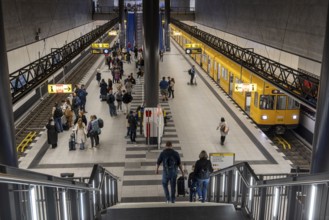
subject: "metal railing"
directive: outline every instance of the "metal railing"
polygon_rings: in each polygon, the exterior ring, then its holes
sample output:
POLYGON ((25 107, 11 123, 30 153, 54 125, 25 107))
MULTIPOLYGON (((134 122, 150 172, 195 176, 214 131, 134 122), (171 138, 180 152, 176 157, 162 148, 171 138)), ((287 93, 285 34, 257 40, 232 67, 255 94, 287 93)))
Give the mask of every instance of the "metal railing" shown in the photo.
POLYGON ((301 175, 297 174, 291 174, 265 175, 257 176, 250 167, 248 163, 241 163, 236 165, 226 168, 216 172, 211 175, 208 193, 208 201, 220 203, 232 203, 237 209, 241 209, 243 213, 251 219, 260 220, 268 220, 272 219, 277 220, 324 219, 327 214, 327 203, 323 204, 327 200, 328 196, 329 173, 312 175, 308 174, 301 175))
POLYGON ((79 38, 67 44, 60 48, 55 50, 49 54, 33 62, 14 72, 9 74, 10 83, 11 87, 11 91, 13 103, 15 103, 25 96, 28 93, 34 89, 62 67, 80 53, 117 24, 119 22, 117 17, 94 30, 79 38))
POLYGON ((36 219, 40 220, 57 219, 74 219, 87 220, 99 218, 102 211, 111 206, 115 205, 118 201, 118 197, 117 182, 119 179, 99 165, 94 165, 91 176, 89 179, 89 183, 73 181, 69 178, 61 178, 11 167, 0 165, 0 182, 1 190, 7 189, 8 196, 2 195, 2 202, 9 204, 8 210, 12 219, 36 219), (10 201, 3 201, 7 198, 10 201))
POLYGON ((279 88, 286 93, 292 96, 304 105, 315 111, 316 107, 319 84, 319 79, 311 75, 291 68, 255 53, 247 48, 243 48, 210 34, 201 30, 196 27, 185 24, 175 19, 171 19, 171 23, 179 28, 188 34, 209 46, 242 66, 279 88))

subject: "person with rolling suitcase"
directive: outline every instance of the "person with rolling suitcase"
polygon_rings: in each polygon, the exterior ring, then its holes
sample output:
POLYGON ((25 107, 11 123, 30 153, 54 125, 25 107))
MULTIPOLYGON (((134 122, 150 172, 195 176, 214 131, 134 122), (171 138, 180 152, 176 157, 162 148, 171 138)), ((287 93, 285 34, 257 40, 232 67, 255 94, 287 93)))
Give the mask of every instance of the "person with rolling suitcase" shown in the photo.
POLYGON ((189 174, 188 179, 188 187, 190 191, 189 193, 190 197, 189 195, 189 201, 192 202, 192 201, 195 202, 196 200, 197 185, 197 181, 195 177, 194 171, 195 165, 192 165, 192 172, 189 174))
POLYGON ((74 129, 70 136, 69 143, 69 151, 76 150, 75 144, 76 146, 75 136, 75 132, 74 129))
POLYGON ((167 203, 175 203, 176 180, 177 176, 177 168, 179 168, 182 173, 183 178, 184 174, 180 158, 178 152, 173 149, 172 148, 172 144, 169 140, 168 142, 167 140, 166 147, 160 154, 157 161, 156 170, 156 174, 159 174, 159 168, 161 163, 163 164, 162 183, 163 188, 166 196, 167 203), (170 186, 171 190, 169 195, 168 185, 170 181, 170 186))

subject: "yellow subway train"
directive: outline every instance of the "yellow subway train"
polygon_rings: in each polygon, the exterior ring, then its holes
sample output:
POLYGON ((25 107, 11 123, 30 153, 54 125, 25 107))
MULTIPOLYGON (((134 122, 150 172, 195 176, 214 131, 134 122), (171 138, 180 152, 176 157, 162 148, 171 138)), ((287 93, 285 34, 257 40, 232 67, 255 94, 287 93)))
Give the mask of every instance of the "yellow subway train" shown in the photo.
POLYGON ((252 72, 197 39, 175 26, 171 24, 171 29, 172 37, 184 50, 186 44, 198 44, 202 49, 202 53, 190 55, 217 84, 239 105, 241 109, 245 111, 254 122, 263 130, 275 129, 275 133, 282 134, 288 128, 293 128, 298 127, 300 115, 300 104, 296 101, 275 87, 252 72), (248 91, 243 91, 235 89, 242 85, 251 85, 255 87, 248 91))

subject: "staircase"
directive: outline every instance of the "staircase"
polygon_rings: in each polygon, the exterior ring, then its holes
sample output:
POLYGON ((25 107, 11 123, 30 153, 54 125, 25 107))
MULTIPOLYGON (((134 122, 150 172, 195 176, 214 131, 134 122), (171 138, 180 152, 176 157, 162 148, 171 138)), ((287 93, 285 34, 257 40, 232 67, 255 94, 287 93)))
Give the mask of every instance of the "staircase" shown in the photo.
POLYGON ((137 48, 141 48, 143 45, 143 15, 141 11, 137 11, 135 14, 136 22, 136 34, 135 39, 136 39, 135 43, 137 47, 137 48))
POLYGON ((163 203, 134 203, 118 204, 112 207, 107 209, 107 212, 102 215, 102 220, 108 219, 129 220, 196 220, 241 220, 245 219, 240 211, 236 211, 232 204, 206 203, 198 203, 178 202, 174 204, 167 204, 163 203))

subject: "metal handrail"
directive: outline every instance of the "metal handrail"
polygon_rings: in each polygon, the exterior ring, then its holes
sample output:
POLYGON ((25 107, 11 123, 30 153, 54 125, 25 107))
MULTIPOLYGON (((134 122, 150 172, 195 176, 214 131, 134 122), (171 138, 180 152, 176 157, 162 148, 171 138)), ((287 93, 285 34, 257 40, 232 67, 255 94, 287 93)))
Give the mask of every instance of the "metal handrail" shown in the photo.
POLYGON ((243 162, 212 173, 210 177, 210 189, 208 192, 208 201, 212 202, 231 203, 241 210, 252 219, 259 220, 286 219, 293 220, 306 219, 305 216, 313 216, 313 219, 323 219, 317 216, 322 214, 321 208, 327 208, 319 205, 322 203, 320 197, 326 199, 329 194, 327 188, 329 181, 329 173, 295 175, 297 174, 265 174, 264 176, 286 176, 288 177, 266 180, 261 180, 257 178, 248 163, 243 162), (310 204, 318 203, 316 212, 310 208, 310 204), (318 198, 314 198, 315 194, 322 195, 318 198))
POLYGON ((84 184, 87 186, 72 185, 74 184, 74 182, 70 183, 71 184, 67 183, 59 182, 61 183, 48 180, 43 180, 30 178, 13 176, 14 175, 0 173, 0 183, 14 184, 25 185, 36 185, 55 188, 61 188, 79 190, 98 191, 100 190, 97 188, 93 188, 88 186, 88 184, 84 184))
MULTIPOLYGON (((1 192, 9 194, 3 197, 6 199, 2 201, 2 205, 6 204, 8 212, 4 218, 9 219, 25 219, 99 219, 102 211, 114 205, 118 202, 118 191, 117 184, 118 178, 99 165, 94 165, 93 171, 97 169, 94 174, 95 180, 101 183, 97 186, 86 183, 74 181, 69 178, 61 178, 8 166, 0 165, 0 180, 1 186, 7 190, 1 192), (107 182, 108 184, 101 184, 107 182)), ((83 182, 85 178, 77 178, 83 182)), ((3 214, 0 214, 0 218, 2 218, 3 214)))
POLYGON ((319 79, 303 72, 299 71, 277 62, 262 56, 251 51, 246 48, 243 48, 203 31, 194 26, 190 26, 175 19, 171 19, 171 23, 195 38, 204 43, 213 49, 224 55, 240 65, 254 73, 263 79, 269 82, 296 99, 301 103, 316 112, 316 107, 319 84, 319 79))

